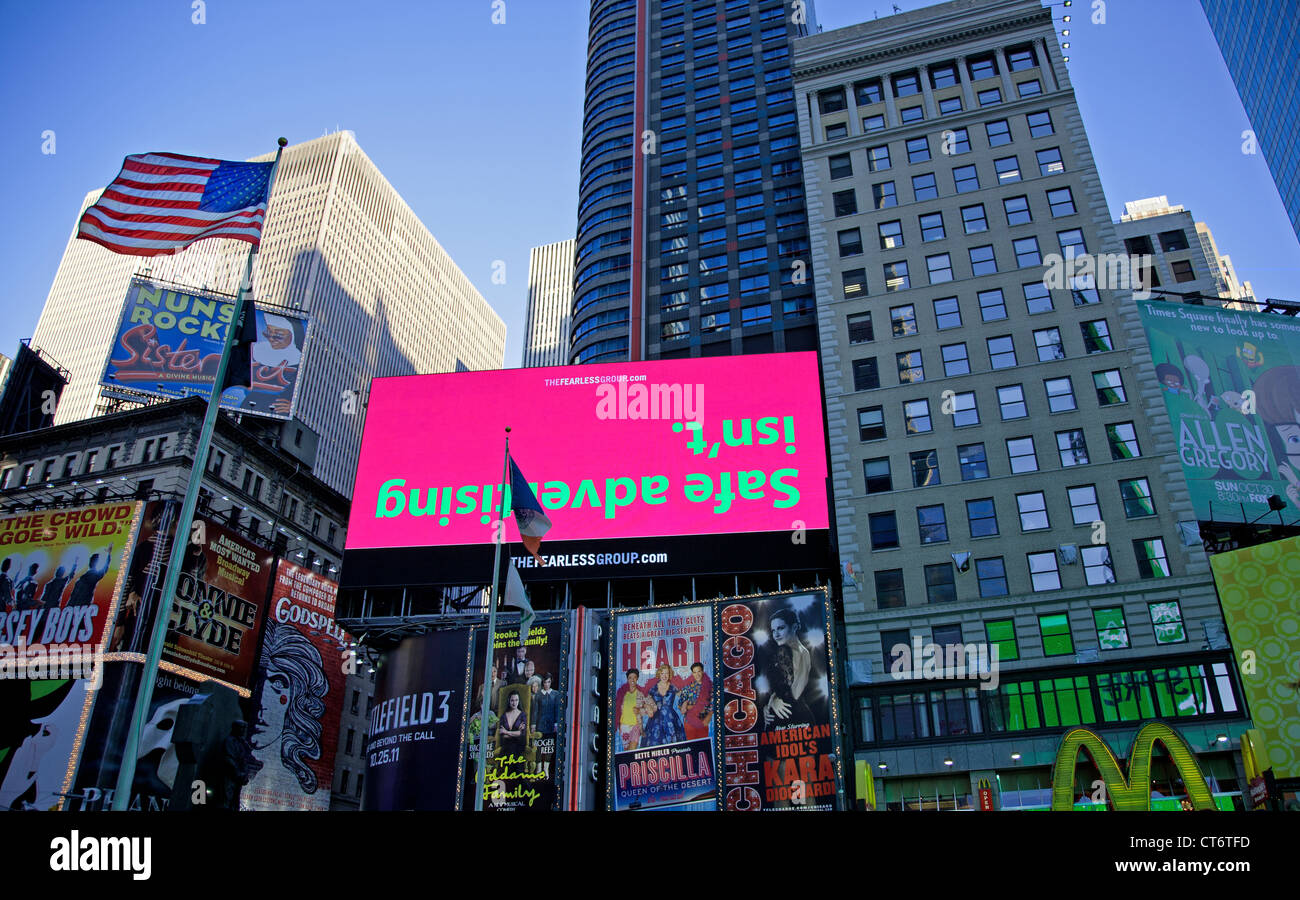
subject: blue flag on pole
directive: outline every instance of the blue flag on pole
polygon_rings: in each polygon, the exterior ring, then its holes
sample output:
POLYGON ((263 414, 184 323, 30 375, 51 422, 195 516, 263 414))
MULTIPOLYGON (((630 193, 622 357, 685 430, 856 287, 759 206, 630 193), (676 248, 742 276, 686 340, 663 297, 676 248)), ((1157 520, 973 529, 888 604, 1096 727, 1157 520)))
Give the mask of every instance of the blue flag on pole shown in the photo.
POLYGON ((552 523, 542 508, 529 484, 511 457, 510 461, 511 483, 511 505, 516 519, 516 523, 525 547, 541 565, 545 564, 538 552, 541 538, 551 529, 552 523))

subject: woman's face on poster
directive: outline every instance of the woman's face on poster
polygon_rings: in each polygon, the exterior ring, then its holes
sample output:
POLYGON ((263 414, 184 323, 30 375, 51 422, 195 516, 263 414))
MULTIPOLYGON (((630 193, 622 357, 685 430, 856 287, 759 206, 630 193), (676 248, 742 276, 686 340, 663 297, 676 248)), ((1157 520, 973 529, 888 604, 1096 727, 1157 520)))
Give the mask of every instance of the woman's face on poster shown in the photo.
POLYGON ((508 700, 509 709, 514 710, 518 710, 520 703, 520 699, 518 693, 510 693, 508 700))
POLYGON ((290 699, 290 686, 287 678, 278 672, 270 672, 263 684, 260 696, 260 706, 256 721, 250 735, 250 743, 254 749, 262 749, 273 745, 280 737, 283 730, 285 717, 290 699))
POLYGON ((773 619, 771 629, 772 636, 776 643, 783 646, 789 642, 791 634, 790 628, 784 619, 773 619))

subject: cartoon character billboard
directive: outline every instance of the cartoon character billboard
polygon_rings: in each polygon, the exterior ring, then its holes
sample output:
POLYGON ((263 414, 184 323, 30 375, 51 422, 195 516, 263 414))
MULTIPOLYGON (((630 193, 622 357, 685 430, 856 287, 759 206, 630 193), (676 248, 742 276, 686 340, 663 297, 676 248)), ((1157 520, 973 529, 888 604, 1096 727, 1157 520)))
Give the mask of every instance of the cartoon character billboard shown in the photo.
POLYGON ((1269 511, 1268 497, 1278 495, 1300 508, 1300 321, 1289 317, 1156 301, 1136 302, 1147 337, 1197 519, 1205 521, 1248 522, 1269 511))

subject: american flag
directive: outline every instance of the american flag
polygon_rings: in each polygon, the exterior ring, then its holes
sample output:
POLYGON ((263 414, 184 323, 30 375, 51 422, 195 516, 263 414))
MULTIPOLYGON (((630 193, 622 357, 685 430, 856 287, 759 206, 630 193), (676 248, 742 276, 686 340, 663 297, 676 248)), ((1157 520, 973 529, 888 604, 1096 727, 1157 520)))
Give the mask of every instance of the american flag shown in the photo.
POLYGON ((268 188, 273 164, 225 161, 166 153, 151 153, 126 156, 121 172, 80 219, 77 236, 100 244, 116 253, 149 256, 178 252, 200 239, 221 237, 244 241, 258 245, 266 212, 268 188))

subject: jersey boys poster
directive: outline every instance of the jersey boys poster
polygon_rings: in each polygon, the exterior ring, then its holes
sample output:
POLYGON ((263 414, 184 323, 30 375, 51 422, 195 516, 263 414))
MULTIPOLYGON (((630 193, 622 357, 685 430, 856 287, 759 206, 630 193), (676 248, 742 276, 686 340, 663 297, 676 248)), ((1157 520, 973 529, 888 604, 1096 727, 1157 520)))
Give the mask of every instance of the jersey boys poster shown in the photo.
MULTIPOLYGON (((565 620, 539 616, 533 621, 526 636, 521 642, 518 625, 498 626, 492 653, 493 683, 489 700, 487 763, 484 792, 484 810, 546 811, 558 808, 559 786, 563 781, 568 688, 565 620)), ((482 733, 481 716, 486 628, 475 629, 473 664, 473 688, 468 716, 466 780, 462 808, 473 809, 477 782, 478 741, 482 733)))
POLYGON ((367 810, 456 810, 463 772, 460 766, 468 675, 469 629, 437 632, 407 638, 381 661, 370 719, 363 807, 367 810))
POLYGON ((823 592, 738 600, 724 604, 718 610, 721 651, 724 744, 723 805, 728 811, 790 810, 828 810, 837 809, 837 725, 833 710, 832 664, 829 657, 827 624, 830 620, 823 592))
POLYGON ((349 636, 333 621, 337 591, 335 584, 309 569, 280 560, 272 592, 252 702, 255 711, 249 735, 255 761, 251 780, 241 793, 241 807, 254 810, 328 810, 346 681, 345 667, 349 636))
POLYGON ((652 611, 614 616, 611 685, 608 738, 611 742, 609 808, 616 810, 649 809, 704 810, 716 808, 717 779, 716 770, 714 698, 714 634, 711 606, 670 606, 652 611))
POLYGON ((106 627, 119 584, 122 557, 129 549, 139 504, 133 501, 66 509, 57 509, 0 517, 0 653, 23 659, 36 646, 93 649, 104 642, 106 627))

